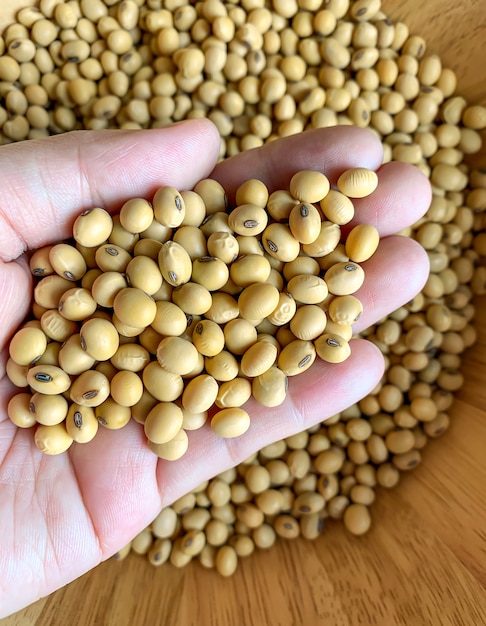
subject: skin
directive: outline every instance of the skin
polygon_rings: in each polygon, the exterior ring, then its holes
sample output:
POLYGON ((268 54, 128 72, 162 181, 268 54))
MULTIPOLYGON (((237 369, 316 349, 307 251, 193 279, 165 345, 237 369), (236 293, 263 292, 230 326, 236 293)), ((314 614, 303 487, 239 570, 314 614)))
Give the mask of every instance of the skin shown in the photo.
POLYGON ((357 333, 411 299, 422 287, 429 271, 426 255, 414 241, 392 235, 422 217, 430 202, 430 186, 419 170, 398 162, 381 166, 382 146, 373 133, 353 127, 322 129, 279 140, 216 165, 220 139, 215 128, 207 120, 195 120, 160 130, 79 132, 41 140, 8 145, 0 148, 0 347, 0 542, 0 617, 7 616, 73 580, 116 552, 152 521, 162 508, 210 477, 234 465, 267 444, 303 430, 353 404, 374 388, 384 369, 382 354, 366 340, 352 340, 352 354, 346 362, 334 366, 318 362, 306 373, 291 379, 285 404, 268 410, 251 401, 245 406, 253 419, 249 431, 241 439, 221 440, 207 427, 189 433, 189 452, 178 462, 159 461, 146 447, 142 426, 134 422, 116 432, 100 428, 97 436, 89 444, 73 445, 67 454, 49 458, 34 447, 32 431, 16 428, 7 418, 6 405, 14 390, 4 373, 9 338, 29 311, 32 282, 24 252, 69 237, 74 219, 82 210, 98 205, 115 212, 131 197, 151 197, 162 184, 190 190, 198 180, 211 174, 222 183, 233 200, 237 185, 250 177, 260 177, 271 190, 284 187, 294 172, 303 168, 323 170, 333 183, 344 169, 359 165, 379 170, 380 185, 372 198, 356 201, 356 222, 375 224, 383 238, 376 254, 364 264, 366 280, 359 293, 365 311, 355 329, 357 333))

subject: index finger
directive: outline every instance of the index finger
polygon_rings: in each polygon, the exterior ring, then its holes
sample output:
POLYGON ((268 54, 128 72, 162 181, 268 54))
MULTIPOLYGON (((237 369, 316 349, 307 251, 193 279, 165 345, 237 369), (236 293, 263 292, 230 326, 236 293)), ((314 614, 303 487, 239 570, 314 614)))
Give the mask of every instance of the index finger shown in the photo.
POLYGON ((383 152, 382 145, 378 137, 368 130, 352 126, 340 126, 308 130, 299 134, 274 140, 260 147, 242 152, 218 164, 211 176, 223 185, 231 202, 238 186, 248 178, 257 178, 266 184, 270 192, 288 187, 289 180, 296 171, 306 169, 319 170, 326 174, 332 184, 336 183, 338 176, 346 169, 360 166, 375 170, 382 164, 383 152))
POLYGON ((288 189, 290 179, 295 172, 306 168, 324 172, 333 186, 342 172, 353 167, 363 167, 378 171, 379 186, 369 197, 352 200, 356 210, 356 217, 345 230, 357 223, 368 223, 374 225, 383 237, 401 231, 416 222, 430 206, 431 190, 429 182, 419 169, 408 164, 395 162, 382 165, 383 151, 381 141, 369 130, 351 126, 341 126, 306 131, 301 134, 275 140, 259 148, 243 152, 218 164, 211 175, 223 185, 232 204, 237 187, 248 178, 257 178, 266 184, 270 192, 280 189, 288 189))

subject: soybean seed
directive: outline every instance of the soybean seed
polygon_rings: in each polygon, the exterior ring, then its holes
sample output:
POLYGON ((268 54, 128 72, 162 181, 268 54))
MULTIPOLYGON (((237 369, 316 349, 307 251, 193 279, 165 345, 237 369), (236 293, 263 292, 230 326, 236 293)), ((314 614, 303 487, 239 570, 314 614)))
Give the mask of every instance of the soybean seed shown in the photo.
POLYGON ((111 216, 104 209, 97 207, 83 212, 75 221, 73 227, 73 234, 74 238, 78 243, 87 247, 95 247, 100 245, 108 239, 112 231, 113 223, 111 216))
POLYGON ((348 234, 345 245, 345 251, 351 261, 358 263, 366 261, 373 255, 377 248, 379 243, 379 234, 377 230, 374 226, 366 224, 359 224, 352 229, 348 234))
POLYGON ((182 427, 183 417, 181 408, 172 402, 159 402, 148 414, 144 424, 144 430, 147 437, 150 441, 156 444, 161 444, 166 443, 173 439, 178 433, 182 427))
POLYGON ((25 328, 18 330, 11 341, 9 347, 9 354, 13 361, 18 365, 29 365, 39 359, 45 351, 47 346, 47 338, 45 334, 42 330, 35 328, 25 328))
POLYGON ((69 397, 75 403, 83 406, 92 407, 98 406, 108 398, 110 390, 109 378, 101 372, 94 370, 89 370, 80 374, 74 381, 69 391, 69 397))
POLYGON ((367 196, 374 192, 378 185, 378 176, 374 171, 359 167, 350 169, 342 173, 337 181, 338 189, 345 195, 351 198, 362 198, 367 196))
POLYGON ((350 348, 349 343, 340 336, 327 333, 325 333, 314 341, 315 349, 319 357, 323 360, 330 363, 339 363, 347 359, 350 354, 350 348))
POLYGON ((215 414, 211 421, 211 429, 219 436, 226 438, 233 438, 243 435, 248 429, 250 425, 250 417, 246 411, 238 407, 223 408, 215 414))
POLYGON ((72 438, 68 433, 63 423, 49 426, 43 425, 38 426, 35 432, 34 439, 36 447, 44 453, 46 454, 53 455, 61 454, 67 451, 73 442, 72 438))
POLYGON ((38 365, 30 368, 27 373, 27 382, 34 391, 48 395, 54 395, 61 394, 68 390, 71 385, 71 381, 68 375, 59 367, 52 365, 38 365))
POLYGON ((319 237, 321 226, 321 217, 316 207, 312 204, 303 202, 292 209, 289 216, 289 227, 293 236, 302 244, 311 244, 319 237))
POLYGON ((67 432, 76 443, 86 443, 92 440, 98 431, 99 423, 96 417, 94 409, 90 407, 82 406, 74 403, 69 406, 65 424, 67 432))
POLYGON ((35 416, 30 409, 31 395, 30 393, 18 393, 9 400, 7 407, 7 414, 12 423, 21 428, 30 428, 36 424, 36 420, 35 416))
POLYGON ((327 270, 324 278, 330 293, 339 296, 350 295, 356 292, 363 284, 365 276, 363 269, 357 263, 349 262, 341 262, 334 265, 327 270))

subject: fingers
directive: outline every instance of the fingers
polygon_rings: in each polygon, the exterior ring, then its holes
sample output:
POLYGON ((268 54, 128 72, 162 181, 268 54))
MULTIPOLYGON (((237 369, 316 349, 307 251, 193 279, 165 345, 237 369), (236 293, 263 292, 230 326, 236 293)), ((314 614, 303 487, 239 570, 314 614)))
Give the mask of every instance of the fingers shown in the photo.
POLYGON ((157 478, 163 503, 167 505, 216 474, 236 465, 266 445, 302 431, 328 418, 361 399, 373 389, 383 374, 383 357, 375 346, 363 340, 353 340, 351 356, 343 363, 330 365, 318 360, 306 373, 289 379, 289 392, 284 404, 274 408, 265 408, 252 399, 244 407, 251 415, 250 429, 241 437, 224 440, 215 435, 207 425, 200 429, 189 433, 189 449, 185 456, 175 462, 158 461, 157 478))
POLYGON ((360 332, 413 299, 425 284, 429 273, 429 262, 426 252, 418 243, 411 239, 399 236, 392 236, 383 239, 374 255, 367 261, 361 264, 365 272, 365 281, 363 285, 354 295, 360 299, 363 304, 363 314, 359 320, 353 327, 355 333, 360 332))
POLYGON ((429 181, 419 169, 409 164, 394 162, 390 162, 382 166, 378 171, 379 184, 376 190, 369 197, 352 200, 355 207, 355 218, 346 229, 358 223, 367 223, 375 226, 379 230, 382 237, 398 232, 415 223, 428 209, 431 199, 431 189, 429 181))
POLYGON ((73 444, 69 451, 70 461, 77 478, 84 505, 89 512, 91 522, 98 538, 103 560, 122 547, 151 522, 160 511, 161 507, 159 491, 155 479, 156 468, 158 459, 148 448, 142 426, 133 420, 122 429, 112 431, 101 427, 93 440, 86 444, 73 444))
POLYGON ((276 140, 257 149, 244 152, 218 164, 212 174, 226 189, 230 202, 234 202, 234 195, 237 188, 244 180, 255 177, 265 182, 271 192, 277 189, 287 189, 290 179, 295 172, 302 169, 315 169, 324 172, 333 185, 344 170, 359 166, 378 170, 379 182, 377 190, 367 198, 353 200, 356 210, 356 218, 344 231, 358 223, 368 223, 377 227, 383 236, 398 232, 416 222, 427 210, 430 204, 431 194, 430 183, 417 167, 395 162, 382 165, 382 145, 375 135, 368 130, 350 126, 328 128, 311 130, 297 135, 276 140))
POLYGON ((248 178, 257 178, 263 181, 271 191, 282 188, 288 188, 289 180, 294 173, 303 169, 311 169, 323 171, 333 184, 344 169, 361 166, 376 170, 382 162, 383 151, 381 142, 375 135, 367 130, 351 126, 336 127, 310 130, 300 134, 276 140, 264 145, 260 148, 243 152, 218 164, 211 176, 220 182, 226 189, 230 202, 234 202, 234 194, 238 186, 248 178))
POLYGON ((0 206, 0 258, 7 261, 17 258, 26 248, 36 248, 56 240, 66 239, 70 235, 73 220, 82 210, 95 206, 102 206, 110 210, 117 210, 125 200, 134 197, 152 197, 157 187, 166 184, 182 189, 192 188, 198 180, 209 175, 218 158, 220 141, 216 128, 207 120, 201 119, 173 125, 167 128, 147 131, 79 131, 39 141, 24 142, 3 146, 0 150, 0 187, 3 191, 0 206))
POLYGON ((2 320, 0 327, 0 378, 4 375, 5 364, 8 357, 7 352, 4 348, 7 340, 12 334, 27 314, 30 307, 30 295, 32 287, 32 276, 24 258, 20 258, 18 263, 4 263, 0 261, 0 320, 2 320))

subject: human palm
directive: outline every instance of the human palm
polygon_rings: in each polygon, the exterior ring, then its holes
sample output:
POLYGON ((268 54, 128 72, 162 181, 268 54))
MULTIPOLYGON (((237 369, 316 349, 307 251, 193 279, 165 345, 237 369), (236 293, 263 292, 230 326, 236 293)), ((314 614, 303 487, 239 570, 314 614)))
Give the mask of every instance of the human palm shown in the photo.
POLYGON ((134 421, 119 431, 101 430, 90 444, 73 445, 66 454, 48 458, 34 446, 32 432, 16 428, 7 418, 6 405, 14 390, 4 374, 9 338, 30 309, 31 278, 24 252, 69 237, 73 220, 83 209, 98 205, 116 211, 128 197, 151 197, 158 187, 165 184, 190 190, 198 180, 211 174, 223 184, 231 197, 239 183, 253 177, 263 180, 271 190, 284 187, 294 172, 301 169, 320 169, 334 182, 343 170, 357 165, 379 170, 379 188, 370 198, 356 201, 356 221, 375 224, 383 238, 375 255, 365 263, 366 281, 358 294, 364 305, 364 313, 354 329, 357 333, 411 299, 421 289, 428 272, 427 257, 413 240, 392 235, 415 222, 427 209, 430 199, 429 184, 418 170, 396 162, 380 167, 383 149, 372 133, 351 127, 316 130, 275 142, 216 164, 220 142, 215 128, 204 119, 159 130, 82 132, 0 147, 0 321, 0 617, 6 616, 71 581, 117 551, 150 522, 162 508, 207 479, 236 464, 265 445, 310 427, 356 402, 374 387, 383 373, 383 358, 375 346, 365 340, 352 340, 351 358, 337 366, 316 362, 308 372, 290 380, 288 397, 283 405, 269 410, 250 400, 251 427, 243 437, 222 441, 207 427, 189 433, 189 451, 177 462, 164 462, 147 449, 142 427, 134 421))

